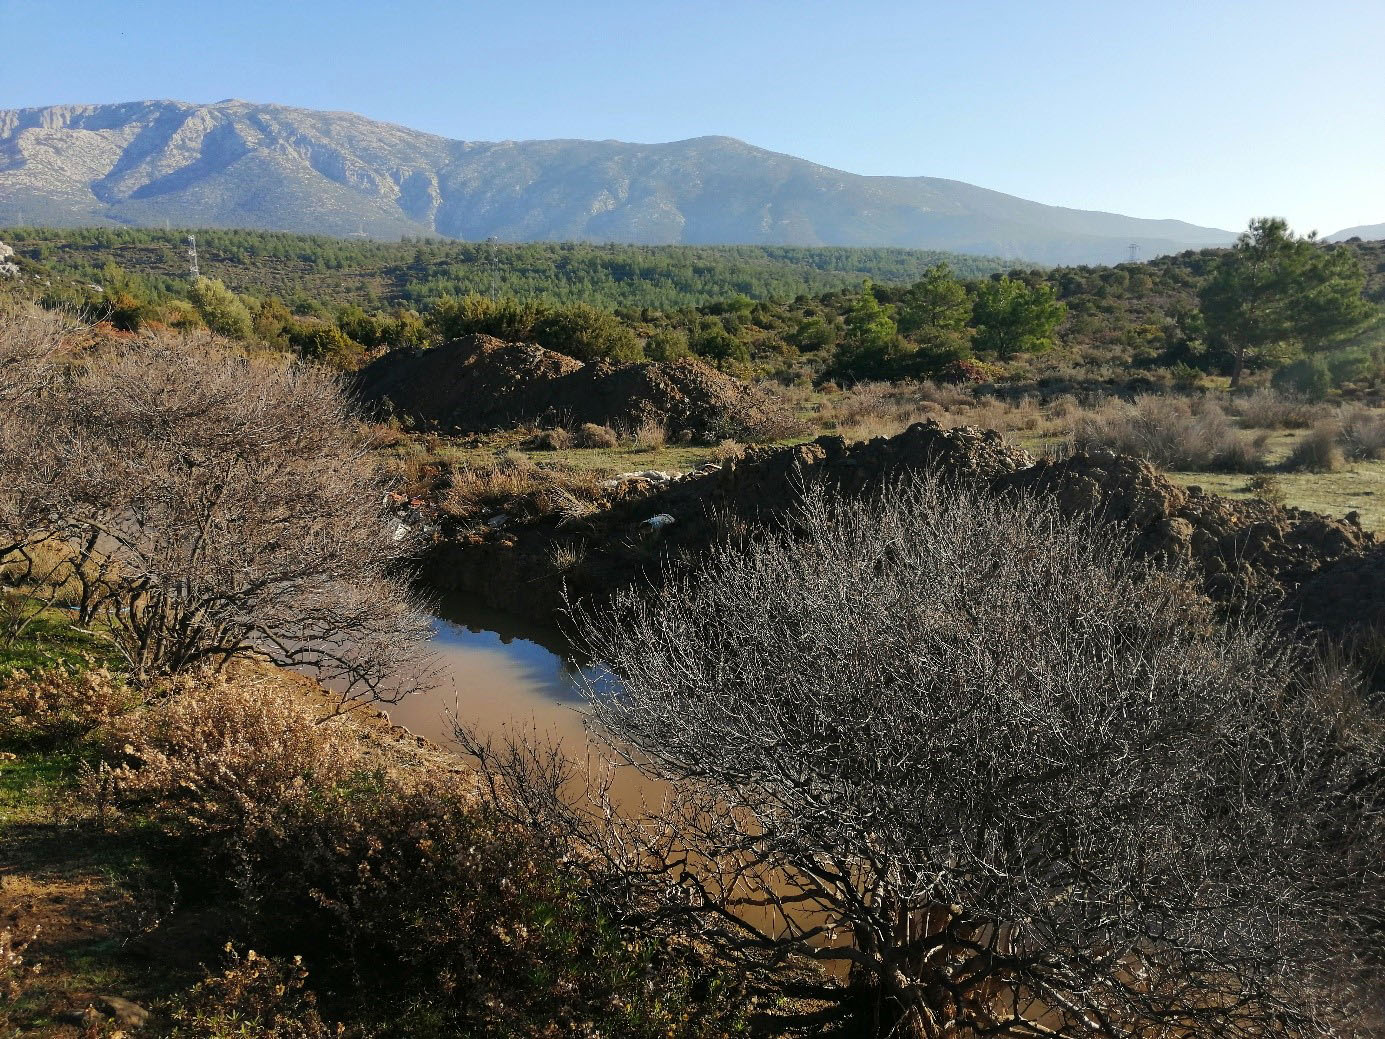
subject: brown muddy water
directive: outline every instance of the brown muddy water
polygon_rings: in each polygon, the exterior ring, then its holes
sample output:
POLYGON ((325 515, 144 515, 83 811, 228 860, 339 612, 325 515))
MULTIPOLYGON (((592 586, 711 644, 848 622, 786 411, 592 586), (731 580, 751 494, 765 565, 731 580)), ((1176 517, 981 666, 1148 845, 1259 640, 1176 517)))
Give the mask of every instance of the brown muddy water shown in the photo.
POLYGON ((452 717, 484 734, 495 734, 513 725, 535 730, 580 748, 587 739, 583 730, 584 704, 581 693, 582 664, 561 631, 486 608, 461 597, 440 601, 431 645, 437 673, 430 689, 385 708, 390 720, 446 748, 454 747, 452 717))
MULTIPOLYGON (((609 768, 610 794, 618 810, 636 810, 660 803, 666 787, 623 762, 585 728, 584 678, 601 686, 599 675, 584 664, 560 630, 487 608, 461 597, 439 602, 432 643, 437 676, 431 689, 384 708, 392 721, 446 749, 458 749, 453 734, 453 717, 481 735, 497 736, 516 728, 559 743, 576 762, 585 761, 587 772, 595 779, 609 768)), ((745 911, 749 920, 772 931, 785 926, 772 908, 763 907, 745 911)), ((816 913, 804 906, 793 915, 810 924, 816 913)))

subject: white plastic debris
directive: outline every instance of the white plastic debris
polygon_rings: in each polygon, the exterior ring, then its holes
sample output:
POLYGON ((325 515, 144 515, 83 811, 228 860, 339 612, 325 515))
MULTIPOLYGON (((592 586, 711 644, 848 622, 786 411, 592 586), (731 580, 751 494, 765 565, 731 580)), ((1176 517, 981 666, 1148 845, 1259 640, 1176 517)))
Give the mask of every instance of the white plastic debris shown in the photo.
POLYGON ((401 523, 397 523, 392 535, 393 541, 398 542, 407 538, 410 533, 410 528, 405 524, 401 523))
POLYGON ((662 529, 675 523, 675 517, 666 513, 660 513, 643 521, 641 525, 655 531, 662 529))

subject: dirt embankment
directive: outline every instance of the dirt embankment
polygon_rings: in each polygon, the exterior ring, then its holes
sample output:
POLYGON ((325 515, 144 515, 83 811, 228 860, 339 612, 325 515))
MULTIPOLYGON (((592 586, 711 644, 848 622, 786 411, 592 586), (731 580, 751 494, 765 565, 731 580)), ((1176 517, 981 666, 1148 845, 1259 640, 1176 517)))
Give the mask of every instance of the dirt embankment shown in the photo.
MULTIPOLYGON (((1106 453, 1037 461, 990 430, 950 429, 919 423, 895 437, 850 445, 837 436, 794 447, 753 450, 721 469, 628 497, 576 522, 551 515, 495 529, 462 530, 436 547, 425 571, 437 586, 476 595, 494 607, 529 616, 547 617, 559 608, 564 587, 575 598, 597 598, 658 571, 666 560, 694 557, 719 540, 757 524, 772 523, 789 513, 806 483, 821 481, 848 493, 860 493, 905 473, 927 471, 984 482, 998 490, 1017 489, 1053 493, 1067 513, 1093 512, 1133 528, 1137 552, 1187 563, 1213 597, 1226 602, 1265 601, 1335 632, 1364 621, 1352 583, 1335 581, 1334 573, 1356 575, 1357 583, 1376 581, 1385 566, 1376 538, 1353 523, 1258 501, 1236 501, 1176 486, 1143 461, 1106 453), (1374 577, 1363 561, 1376 559, 1374 577)), ((1385 595, 1376 584, 1375 611, 1385 620, 1385 595)))
POLYGON ((522 426, 573 427, 588 423, 632 430, 648 420, 664 426, 672 437, 711 443, 724 438, 755 440, 790 422, 783 405, 757 390, 694 359, 625 364, 604 360, 585 363, 533 344, 510 343, 478 333, 429 349, 393 351, 360 372, 357 389, 366 408, 406 417, 421 427, 452 433, 479 433, 522 426))

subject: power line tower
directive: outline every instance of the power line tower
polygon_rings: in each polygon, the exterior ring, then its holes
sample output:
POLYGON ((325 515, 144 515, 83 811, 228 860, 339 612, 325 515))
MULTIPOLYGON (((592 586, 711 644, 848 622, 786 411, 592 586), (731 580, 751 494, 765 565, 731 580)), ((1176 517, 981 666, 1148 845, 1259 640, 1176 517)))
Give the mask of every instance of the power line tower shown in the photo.
POLYGON ((189 266, 189 276, 190 280, 196 280, 200 275, 196 245, 195 235, 189 234, 186 239, 187 245, 187 255, 189 266))
POLYGON ((1129 262, 1133 263, 1138 262, 1139 254, 1139 247, 1138 243, 1133 243, 1129 245, 1129 262))

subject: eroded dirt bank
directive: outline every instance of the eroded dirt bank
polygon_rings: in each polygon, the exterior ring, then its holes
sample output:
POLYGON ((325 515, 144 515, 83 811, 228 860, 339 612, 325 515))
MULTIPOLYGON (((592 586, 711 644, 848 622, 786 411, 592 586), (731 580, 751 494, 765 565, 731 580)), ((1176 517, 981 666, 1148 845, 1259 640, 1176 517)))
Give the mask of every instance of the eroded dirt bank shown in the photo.
POLYGON ((897 436, 853 444, 829 435, 796 447, 755 449, 715 470, 635 491, 625 487, 600 509, 580 519, 555 515, 455 530, 435 546, 424 564, 425 577, 438 588, 466 592, 495 607, 529 617, 548 618, 561 608, 564 588, 573 599, 597 599, 635 581, 654 577, 668 560, 692 560, 722 538, 790 516, 804 486, 820 481, 847 493, 862 493, 909 472, 934 472, 949 478, 983 482, 996 490, 1036 490, 1055 494, 1066 513, 1093 511, 1107 520, 1131 526, 1139 553, 1187 562, 1212 598, 1228 603, 1265 602, 1336 634, 1385 619, 1385 546, 1356 523, 1254 500, 1238 501, 1177 486, 1141 460, 1101 452, 1038 461, 991 431, 919 423, 897 436))

